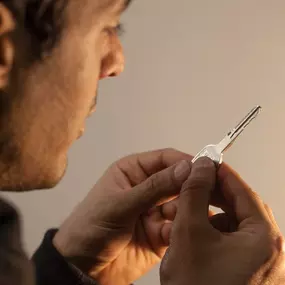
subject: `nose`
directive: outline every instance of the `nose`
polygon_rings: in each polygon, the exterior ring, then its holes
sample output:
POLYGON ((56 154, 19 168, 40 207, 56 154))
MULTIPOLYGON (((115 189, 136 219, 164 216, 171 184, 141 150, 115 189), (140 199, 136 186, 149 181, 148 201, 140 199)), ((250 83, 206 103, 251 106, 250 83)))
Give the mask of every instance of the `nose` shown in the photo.
POLYGON ((103 59, 101 69, 101 73, 100 78, 102 79, 108 77, 114 77, 118 76, 123 72, 125 64, 125 60, 122 46, 119 40, 117 39, 111 43, 111 46, 109 51, 105 56, 103 59))

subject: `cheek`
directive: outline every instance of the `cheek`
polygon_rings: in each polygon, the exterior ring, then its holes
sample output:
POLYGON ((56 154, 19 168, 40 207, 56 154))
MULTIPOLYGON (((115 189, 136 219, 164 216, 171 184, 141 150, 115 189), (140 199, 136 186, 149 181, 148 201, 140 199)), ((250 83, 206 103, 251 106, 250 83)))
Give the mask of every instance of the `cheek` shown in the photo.
POLYGON ((93 40, 89 43, 85 43, 75 52, 76 56, 66 56, 62 64, 66 68, 60 72, 65 74, 63 81, 63 85, 64 91, 64 97, 68 98, 69 102, 66 102, 67 107, 71 109, 74 115, 81 119, 81 125, 88 114, 96 96, 97 92, 98 84, 100 73, 101 65, 100 48, 99 41, 96 45, 93 40))
MULTIPOLYGON (((60 46, 55 55, 56 61, 54 62, 58 67, 58 74, 54 80, 57 80, 61 90, 64 98, 68 98, 68 102, 65 102, 66 108, 71 109, 75 118, 76 116, 81 128, 88 114, 96 96, 101 67, 105 40, 99 30, 92 30, 86 34, 79 28, 69 30, 68 34, 64 35, 60 46)), ((52 64, 50 68, 54 68, 54 64, 52 64)))
POLYGON ((74 94, 74 101, 73 105, 76 105, 84 110, 83 113, 85 116, 89 114, 90 109, 93 105, 97 94, 99 78, 100 74, 101 63, 99 59, 95 57, 90 59, 90 61, 86 62, 82 68, 80 74, 77 78, 77 83, 74 87, 76 91, 74 94))
POLYGON ((84 126, 84 122, 89 112, 96 94, 101 65, 100 48, 99 41, 96 47, 95 43, 89 44, 72 39, 74 44, 70 45, 70 41, 66 40, 63 43, 54 53, 46 63, 42 63, 38 66, 33 68, 24 74, 22 82, 25 81, 26 90, 21 90, 25 101, 20 104, 25 107, 22 124, 23 128, 23 136, 27 141, 27 145, 33 145, 37 140, 39 152, 45 151, 59 153, 65 152, 71 144, 78 136, 80 129, 84 126), (97 49, 100 54, 95 54, 97 49))
POLYGON ((53 95, 54 96, 52 112, 56 111, 58 113, 56 117, 62 116, 62 124, 64 128, 68 129, 70 134, 73 132, 72 139, 78 135, 78 131, 82 128, 85 120, 89 113, 95 99, 97 93, 98 83, 100 73, 101 61, 99 57, 95 53, 93 49, 89 49, 87 53, 79 52, 72 59, 71 55, 66 57, 61 64, 65 68, 59 68, 55 78, 51 79, 51 82, 56 82, 50 86, 57 86, 57 87, 53 95))
POLYGON ((28 83, 29 88, 20 97, 25 99, 20 102, 19 107, 15 111, 17 122, 13 125, 17 125, 17 131, 20 143, 34 152, 37 156, 42 157, 45 153, 52 156, 56 155, 60 155, 66 152, 72 143, 78 136, 80 130, 83 126, 84 122, 89 111, 93 96, 95 94, 94 90, 90 91, 86 87, 83 80, 78 77, 73 81, 55 81, 55 78, 46 77, 44 81, 42 77, 37 77, 37 81, 28 83), (86 96, 88 92, 93 95, 86 96))

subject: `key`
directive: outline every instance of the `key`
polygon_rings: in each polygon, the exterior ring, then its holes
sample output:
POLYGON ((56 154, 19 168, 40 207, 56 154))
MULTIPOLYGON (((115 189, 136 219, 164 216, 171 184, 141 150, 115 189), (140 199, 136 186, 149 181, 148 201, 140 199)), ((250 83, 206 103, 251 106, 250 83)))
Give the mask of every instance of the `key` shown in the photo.
POLYGON ((201 157, 208 157, 214 161, 217 165, 221 164, 223 160, 223 153, 228 149, 229 149, 234 142, 244 130, 250 123, 250 122, 256 118, 261 111, 261 106, 256 106, 258 107, 253 108, 243 120, 233 129, 217 144, 215 145, 208 145, 205 147, 193 158, 192 163, 193 163, 198 159, 201 157))

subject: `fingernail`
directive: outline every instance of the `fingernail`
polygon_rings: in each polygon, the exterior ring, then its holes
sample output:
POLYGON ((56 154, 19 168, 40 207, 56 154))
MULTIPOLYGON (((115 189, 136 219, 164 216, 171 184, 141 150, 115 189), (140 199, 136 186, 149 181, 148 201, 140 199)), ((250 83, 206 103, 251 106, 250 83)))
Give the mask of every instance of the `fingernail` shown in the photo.
POLYGON ((174 171, 174 175, 176 180, 181 181, 183 181, 187 179, 190 174, 190 167, 189 163, 185 160, 183 160, 177 165, 174 171))

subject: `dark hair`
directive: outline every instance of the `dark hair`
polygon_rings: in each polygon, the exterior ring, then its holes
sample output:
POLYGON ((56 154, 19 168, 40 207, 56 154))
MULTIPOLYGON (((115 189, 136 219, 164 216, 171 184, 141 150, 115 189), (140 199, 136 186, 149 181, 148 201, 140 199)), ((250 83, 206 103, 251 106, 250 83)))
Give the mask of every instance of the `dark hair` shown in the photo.
POLYGON ((32 42, 33 51, 33 57, 41 58, 43 54, 49 53, 54 47, 58 41, 60 37, 63 26, 63 12, 66 5, 67 0, 0 0, 4 4, 9 8, 14 15, 17 21, 23 26, 25 31, 28 33, 30 38, 32 42))

